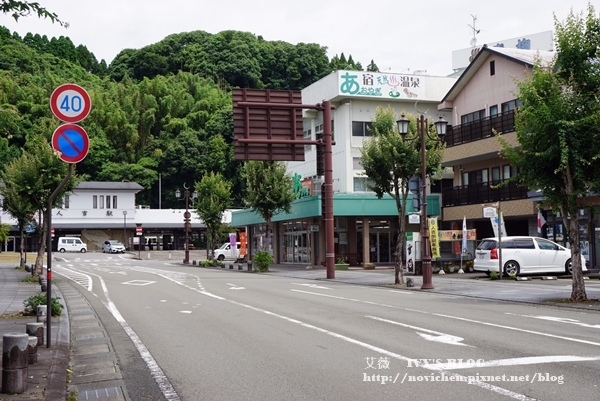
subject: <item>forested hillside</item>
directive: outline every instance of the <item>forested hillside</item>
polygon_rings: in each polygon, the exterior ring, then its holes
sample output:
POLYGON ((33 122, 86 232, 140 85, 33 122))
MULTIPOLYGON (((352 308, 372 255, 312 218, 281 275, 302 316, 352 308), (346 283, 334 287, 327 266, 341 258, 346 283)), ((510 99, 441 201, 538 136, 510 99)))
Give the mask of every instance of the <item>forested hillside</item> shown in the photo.
POLYGON ((173 193, 185 183, 192 185, 210 171, 220 172, 233 183, 234 205, 240 206, 243 193, 239 172, 240 162, 233 160, 233 143, 231 87, 245 87, 300 90, 336 69, 362 69, 349 57, 347 61, 343 54, 329 62, 325 48, 316 44, 291 44, 283 42, 270 42, 247 32, 228 31, 212 34, 200 31, 170 35, 160 42, 140 49, 124 49, 108 67, 103 59, 99 62, 85 46, 75 46, 68 37, 49 38, 29 34, 22 38, 0 26, 0 166, 17 156, 26 141, 36 135, 42 135, 49 141, 59 123, 49 109, 49 98, 52 90, 62 83, 71 82, 83 86, 90 93, 93 105, 90 116, 81 123, 90 136, 90 151, 85 160, 77 164, 77 173, 85 175, 85 179, 103 181, 133 180, 148 189, 138 196, 138 202, 158 208, 159 174, 161 179, 162 207, 181 207, 173 193))

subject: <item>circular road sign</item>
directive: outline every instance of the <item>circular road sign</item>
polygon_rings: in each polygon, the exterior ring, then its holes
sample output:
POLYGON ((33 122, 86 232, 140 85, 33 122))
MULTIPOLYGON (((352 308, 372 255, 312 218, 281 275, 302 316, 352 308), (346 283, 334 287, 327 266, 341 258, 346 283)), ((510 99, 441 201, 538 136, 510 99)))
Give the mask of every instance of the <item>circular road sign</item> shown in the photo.
POLYGON ((89 148, 89 138, 87 132, 81 127, 75 124, 63 124, 54 131, 52 138, 52 143, 53 149, 60 153, 60 159, 68 163, 76 163, 82 161, 87 155, 89 148))
POLYGON ((85 89, 78 85, 74 84, 63 84, 56 88, 52 93, 50 99, 50 107, 53 113, 58 119, 67 123, 76 123, 81 121, 89 115, 91 108, 91 98, 85 89))

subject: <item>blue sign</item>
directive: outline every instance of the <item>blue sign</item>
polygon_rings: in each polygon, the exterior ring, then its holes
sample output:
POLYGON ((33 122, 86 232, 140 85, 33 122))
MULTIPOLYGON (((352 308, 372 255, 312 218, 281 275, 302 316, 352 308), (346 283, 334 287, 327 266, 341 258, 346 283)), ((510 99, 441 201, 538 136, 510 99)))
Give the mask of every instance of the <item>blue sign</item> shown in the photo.
POLYGON ((86 156, 89 149, 89 138, 87 133, 81 126, 74 124, 63 124, 54 131, 52 138, 52 143, 53 149, 59 152, 60 159, 68 163, 76 163, 82 161, 86 156))

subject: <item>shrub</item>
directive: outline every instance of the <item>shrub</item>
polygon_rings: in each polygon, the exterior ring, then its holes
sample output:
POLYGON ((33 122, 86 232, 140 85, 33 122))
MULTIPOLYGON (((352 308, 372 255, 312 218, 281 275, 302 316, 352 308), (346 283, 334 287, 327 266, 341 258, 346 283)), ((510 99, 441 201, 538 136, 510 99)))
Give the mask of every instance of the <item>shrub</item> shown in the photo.
POLYGON ((268 270, 269 265, 273 263, 273 257, 266 251, 259 251, 254 255, 252 260, 258 271, 263 272, 267 272, 268 270))
MULTIPOLYGON (((35 295, 30 296, 27 300, 23 301, 25 308, 25 313, 34 315, 37 314, 37 306, 42 305, 47 305, 47 293, 40 293, 35 295)), ((63 306, 58 300, 60 298, 52 297, 51 301, 52 316, 61 316, 62 312, 63 306)))
POLYGON ((498 280, 500 277, 499 273, 494 271, 492 271, 489 276, 491 280, 498 280))

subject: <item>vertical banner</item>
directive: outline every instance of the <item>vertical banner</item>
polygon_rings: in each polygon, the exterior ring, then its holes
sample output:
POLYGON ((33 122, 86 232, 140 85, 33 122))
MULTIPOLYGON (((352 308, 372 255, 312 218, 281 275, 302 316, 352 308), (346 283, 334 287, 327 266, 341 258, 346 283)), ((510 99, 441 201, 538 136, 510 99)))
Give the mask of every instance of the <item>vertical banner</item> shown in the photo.
POLYGON ((462 234, 462 253, 467 253, 467 237, 468 237, 466 221, 466 217, 465 215, 463 219, 462 234))
POLYGON ((414 265, 414 261, 415 261, 414 257, 416 250, 414 240, 413 232, 406 232, 406 248, 405 252, 406 256, 406 265, 408 273, 415 273, 414 265))
POLYGON ((242 232, 244 231, 240 232, 239 231, 240 247, 240 251, 239 253, 241 258, 245 257, 247 254, 247 239, 246 232, 242 232))
POLYGON ((429 232, 431 252, 432 259, 436 260, 440 258, 440 241, 438 227, 437 217, 429 217, 428 220, 429 232))
POLYGON ((232 249, 236 249, 237 247, 237 233, 229 233, 229 237, 230 243, 232 249))
POLYGON ((507 236, 506 230, 503 219, 502 213, 500 213, 500 218, 496 217, 490 217, 490 219, 493 229, 495 237, 498 237, 498 233, 499 225, 501 226, 501 232, 503 237, 507 236), (501 222, 501 224, 498 223, 501 222))

